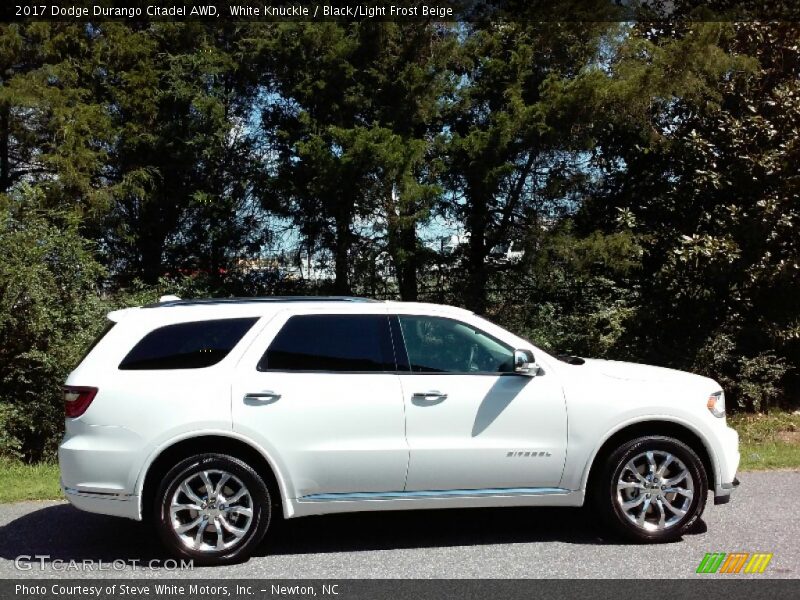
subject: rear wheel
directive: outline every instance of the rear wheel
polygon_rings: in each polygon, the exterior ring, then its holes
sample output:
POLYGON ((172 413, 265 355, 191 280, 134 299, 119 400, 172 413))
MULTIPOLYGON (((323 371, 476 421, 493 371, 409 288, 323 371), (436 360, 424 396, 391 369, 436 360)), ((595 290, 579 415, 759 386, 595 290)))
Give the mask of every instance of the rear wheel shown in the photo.
POLYGON ((676 540, 695 524, 704 510, 708 490, 706 474, 701 460, 690 447, 676 439, 658 436, 640 438, 627 442, 612 453, 604 467, 596 497, 598 507, 604 519, 614 531, 631 540, 645 542, 664 542, 676 540))
POLYGON ((156 524, 160 538, 174 555, 194 560, 195 564, 206 565, 231 563, 246 560, 265 535, 271 517, 269 492, 263 480, 249 465, 234 457, 222 454, 205 454, 184 459, 166 474, 156 495, 154 511, 156 524))

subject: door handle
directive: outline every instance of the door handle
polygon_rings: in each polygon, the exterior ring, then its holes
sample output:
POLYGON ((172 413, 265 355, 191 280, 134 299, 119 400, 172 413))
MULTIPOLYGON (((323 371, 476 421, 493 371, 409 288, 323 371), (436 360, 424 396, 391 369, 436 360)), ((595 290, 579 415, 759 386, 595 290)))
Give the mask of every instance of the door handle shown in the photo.
POLYGON ((269 390, 267 390, 260 392, 254 392, 246 393, 244 397, 244 403, 246 404, 255 405, 268 404, 276 401, 281 398, 281 395, 269 390))
POLYGON ((447 398, 447 394, 440 392, 437 390, 430 390, 432 391, 414 393, 411 400, 432 402, 437 401, 442 401, 447 398))

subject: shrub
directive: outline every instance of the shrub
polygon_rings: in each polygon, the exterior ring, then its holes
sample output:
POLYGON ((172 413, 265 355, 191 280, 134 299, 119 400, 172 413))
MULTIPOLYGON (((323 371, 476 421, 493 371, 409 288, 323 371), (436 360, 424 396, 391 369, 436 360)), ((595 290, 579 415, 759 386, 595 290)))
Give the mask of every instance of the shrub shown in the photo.
POLYGON ((13 196, 0 199, 0 253, 3 257, 0 267, 0 433, 0 454, 35 460, 53 456, 62 434, 63 416, 61 387, 65 376, 77 362, 83 349, 102 325, 101 315, 105 307, 96 287, 104 271, 94 258, 92 245, 78 234, 78 222, 66 214, 54 214, 51 210, 46 219, 39 207, 40 197, 34 188, 24 187, 13 196))
POLYGON ((733 334, 726 332, 719 332, 712 336, 698 353, 695 362, 695 370, 717 380, 725 390, 729 408, 760 412, 766 412, 775 407, 782 394, 782 380, 790 369, 785 360, 768 350, 749 356, 742 354, 737 345, 733 334))

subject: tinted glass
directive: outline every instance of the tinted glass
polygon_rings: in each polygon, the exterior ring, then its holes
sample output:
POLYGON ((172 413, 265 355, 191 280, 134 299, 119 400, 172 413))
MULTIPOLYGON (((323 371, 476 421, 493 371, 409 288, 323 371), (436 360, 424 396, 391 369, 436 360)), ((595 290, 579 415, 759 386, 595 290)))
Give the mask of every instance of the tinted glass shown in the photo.
POLYGON ((513 372, 513 349, 491 336, 462 322, 444 318, 420 316, 401 316, 399 320, 412 372, 451 373, 498 373, 513 372))
POLYGON ((258 319, 254 318, 239 318, 182 323, 161 327, 149 333, 132 349, 119 366, 120 370, 151 370, 204 368, 220 362, 233 348, 258 319))
POLYGON ((97 336, 84 352, 80 358, 77 364, 80 365, 83 361, 100 342, 111 330, 116 324, 116 323, 112 321, 108 321, 101 332, 97 336))
POLYGON ((394 371, 395 367, 389 331, 388 317, 384 315, 299 315, 290 318, 272 342, 258 365, 258 370, 375 372, 394 371))

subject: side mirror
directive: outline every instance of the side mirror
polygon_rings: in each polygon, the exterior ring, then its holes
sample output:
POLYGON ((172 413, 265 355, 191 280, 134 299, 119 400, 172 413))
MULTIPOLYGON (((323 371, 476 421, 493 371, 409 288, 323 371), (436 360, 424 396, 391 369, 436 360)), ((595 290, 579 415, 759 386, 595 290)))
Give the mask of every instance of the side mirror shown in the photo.
POLYGON ((532 351, 518 349, 514 351, 514 372, 518 374, 532 377, 537 375, 538 367, 535 362, 532 351))

